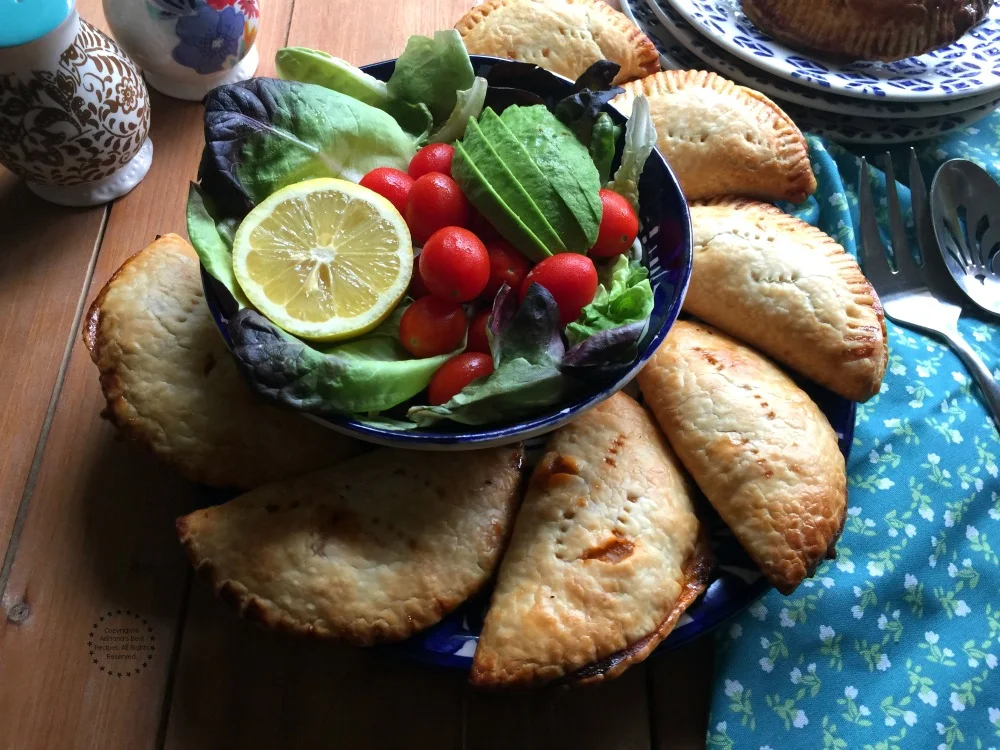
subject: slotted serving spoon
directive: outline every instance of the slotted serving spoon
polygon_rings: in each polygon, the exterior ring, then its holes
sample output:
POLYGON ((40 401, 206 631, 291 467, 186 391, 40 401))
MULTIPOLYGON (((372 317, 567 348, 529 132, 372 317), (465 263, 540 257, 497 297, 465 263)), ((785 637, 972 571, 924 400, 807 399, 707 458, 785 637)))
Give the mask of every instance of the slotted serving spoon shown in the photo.
POLYGON ((1000 185, 985 171, 973 162, 956 158, 943 164, 934 178, 931 190, 931 209, 934 231, 946 266, 957 284, 978 307, 994 315, 1000 316, 1000 185))

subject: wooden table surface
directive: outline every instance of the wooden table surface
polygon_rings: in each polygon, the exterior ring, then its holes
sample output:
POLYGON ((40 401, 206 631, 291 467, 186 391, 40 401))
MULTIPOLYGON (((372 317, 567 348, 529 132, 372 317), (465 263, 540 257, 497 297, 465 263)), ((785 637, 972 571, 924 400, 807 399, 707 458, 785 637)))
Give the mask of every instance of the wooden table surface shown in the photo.
MULTIPOLYGON (((153 168, 132 193, 108 205, 79 211, 42 203, 11 175, 0 168, 0 401, 3 436, 0 471, 0 749, 147 748, 599 748, 603 750, 703 747, 713 658, 710 639, 649 660, 610 684, 592 689, 494 696, 469 691, 461 674, 402 664, 375 653, 268 633, 238 620, 192 573, 175 538, 173 519, 199 503, 199 491, 132 445, 121 442, 100 415, 104 403, 97 376, 79 335, 82 313, 120 264, 163 232, 185 233, 183 213, 188 181, 194 177, 202 145, 201 105, 168 99, 152 92, 153 168), (88 636, 99 617, 122 610, 146 620, 152 653, 142 672, 119 678, 98 670, 88 652, 88 636)), ((286 44, 320 48, 359 64, 397 56, 409 35, 452 26, 471 0, 363 0, 265 0, 259 39, 262 75, 273 74, 273 50, 286 44)), ((78 0, 80 15, 107 31, 100 0, 78 0)))

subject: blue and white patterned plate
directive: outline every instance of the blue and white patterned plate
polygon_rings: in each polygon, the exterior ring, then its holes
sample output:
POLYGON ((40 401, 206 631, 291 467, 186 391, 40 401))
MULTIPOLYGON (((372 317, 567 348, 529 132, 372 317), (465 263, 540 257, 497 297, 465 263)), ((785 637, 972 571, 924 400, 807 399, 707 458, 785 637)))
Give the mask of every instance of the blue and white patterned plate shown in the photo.
POLYGON ((854 97, 884 99, 896 101, 933 101, 954 97, 1000 93, 1000 5, 994 5, 987 18, 954 44, 926 54, 892 63, 873 63, 861 62, 842 64, 813 58, 802 52, 791 49, 770 38, 754 25, 741 10, 740 0, 669 0, 671 5, 703 35, 732 54, 770 73, 812 87, 854 97))
MULTIPOLYGON (((770 585, 762 576, 729 530, 707 503, 703 502, 703 518, 708 525, 712 547, 716 560, 714 578, 707 590, 680 618, 675 629, 657 650, 662 652, 681 646, 706 633, 748 607, 770 589, 770 585)), ((384 648, 389 652, 427 664, 466 670, 470 669, 489 600, 489 592, 484 592, 466 603, 435 626, 401 643, 384 648)), ((841 451, 848 457, 853 438, 856 405, 812 384, 799 381, 824 411, 838 435, 841 451)), ((545 440, 537 439, 526 442, 528 463, 534 463, 540 455, 545 440)))
MULTIPOLYGON (((776 99, 817 110, 845 115, 873 118, 926 118, 952 115, 989 104, 1000 99, 1000 93, 995 93, 927 102, 903 102, 857 99, 803 86, 797 83, 771 75, 730 54, 701 35, 665 0, 650 0, 644 5, 642 0, 631 0, 627 5, 635 5, 634 15, 638 18, 637 23, 650 35, 662 38, 666 49, 679 47, 689 53, 685 58, 697 66, 707 64, 722 75, 776 99)), ((679 63, 677 56, 673 53, 668 56, 679 63)))
POLYGON ((806 89, 796 89, 794 84, 756 72, 744 77, 741 69, 750 67, 715 47, 694 32, 686 22, 662 0, 648 0, 648 7, 640 0, 622 0, 622 9, 651 39, 661 53, 663 67, 683 69, 710 69, 770 96, 804 130, 825 136, 843 144, 880 145, 915 142, 937 137, 962 128, 986 116, 1000 105, 1000 101, 987 96, 984 103, 976 105, 980 97, 959 100, 971 103, 973 108, 932 117, 905 116, 887 111, 898 108, 938 107, 938 102, 929 104, 868 102, 806 89), (673 23, 674 19, 691 31, 691 36, 679 41, 683 35, 673 23), (869 108, 881 112, 879 117, 858 116, 856 112, 865 113, 869 108), (815 106, 812 101, 813 97, 823 100, 823 106, 815 106), (661 22, 661 18, 670 25, 670 29, 661 22), (848 103, 840 107, 839 100, 848 103), (802 91, 806 96, 795 96, 802 91), (778 86, 769 85, 773 80, 778 86))

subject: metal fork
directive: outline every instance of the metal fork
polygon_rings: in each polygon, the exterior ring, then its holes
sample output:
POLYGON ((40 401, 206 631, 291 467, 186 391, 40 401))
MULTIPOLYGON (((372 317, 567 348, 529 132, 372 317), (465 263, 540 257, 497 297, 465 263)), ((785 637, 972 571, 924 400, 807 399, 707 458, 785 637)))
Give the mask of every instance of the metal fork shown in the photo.
POLYGON ((972 374, 980 388, 996 425, 1000 426, 1000 387, 983 361, 959 332, 957 325, 962 309, 958 301, 958 290, 947 285, 951 280, 935 241, 928 204, 927 193, 915 152, 911 149, 909 172, 915 224, 920 245, 922 263, 918 265, 911 251, 897 194, 891 156, 888 152, 883 158, 890 218, 890 225, 896 270, 889 266, 887 249, 881 239, 869 177, 869 167, 866 160, 862 158, 859 185, 859 202, 861 233, 861 250, 863 269, 879 296, 886 316, 895 323, 938 335, 948 343, 972 374))

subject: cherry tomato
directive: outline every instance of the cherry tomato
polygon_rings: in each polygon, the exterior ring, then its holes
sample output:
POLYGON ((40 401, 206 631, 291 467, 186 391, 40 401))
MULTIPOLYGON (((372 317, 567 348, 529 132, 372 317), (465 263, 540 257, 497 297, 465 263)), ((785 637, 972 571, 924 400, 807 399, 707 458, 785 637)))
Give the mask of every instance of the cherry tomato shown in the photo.
POLYGON ((522 283, 520 290, 520 300, 524 299, 532 283, 537 283, 548 290, 555 300, 560 311, 561 325, 564 326, 578 318, 583 308, 593 300, 598 284, 597 272, 593 262, 589 257, 573 253, 561 253, 545 259, 532 268, 522 283))
POLYGON ((409 193, 414 183, 414 179, 408 174, 397 169, 386 167, 380 167, 371 171, 360 180, 360 185, 372 190, 390 201, 401 214, 405 214, 409 193))
POLYGON ((407 293, 412 299, 416 300, 429 295, 430 293, 423 281, 419 273, 419 255, 413 259, 413 268, 410 282, 407 293))
POLYGON ((437 230, 450 226, 467 227, 471 217, 471 206, 457 185, 451 178, 444 174, 432 172, 424 175, 415 180, 410 191, 404 216, 415 244, 421 247, 437 230))
POLYGON ((467 318, 464 310, 458 303, 427 296, 414 301, 404 312, 400 321, 399 335, 401 343, 410 353, 419 358, 431 357, 447 353, 459 347, 466 332, 467 318))
POLYGON ((491 374, 494 369, 492 358, 486 354, 471 352, 467 352, 455 356, 450 359, 435 372, 428 387, 428 402, 434 406, 444 404, 461 391, 474 380, 491 374))
POLYGON ((426 145, 418 151, 409 164, 408 172, 411 177, 416 179, 425 174, 435 172, 451 176, 451 164, 455 150, 453 146, 442 143, 426 145))
POLYGON ((490 273, 489 280, 484 291, 484 296, 491 301, 505 282, 514 290, 518 290, 531 267, 529 260, 504 240, 494 240, 486 245, 490 263, 490 273))
POLYGON ((603 210, 597 241, 589 253, 590 257, 604 258, 616 256, 628 251, 634 242, 639 231, 639 222, 635 211, 625 198, 611 190, 601 188, 600 193, 603 210))
POLYGON ((485 245, 471 232, 459 227, 449 226, 435 232, 425 243, 419 257, 419 272, 428 290, 435 296, 456 302, 464 302, 476 298, 485 288, 490 276, 490 261, 485 245))
POLYGON ((477 352, 487 354, 491 353, 487 331, 488 320, 492 309, 486 309, 475 315, 469 325, 466 352, 477 352))

